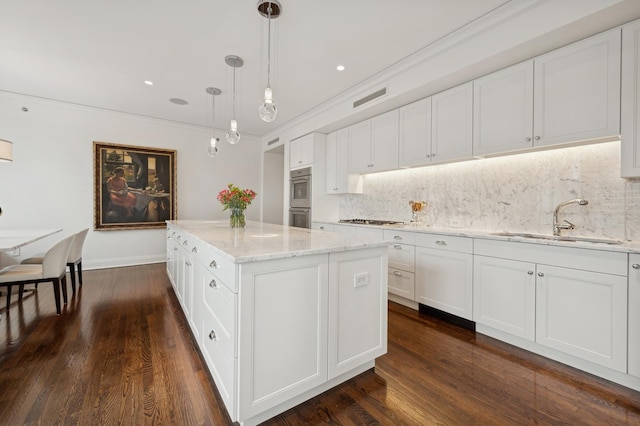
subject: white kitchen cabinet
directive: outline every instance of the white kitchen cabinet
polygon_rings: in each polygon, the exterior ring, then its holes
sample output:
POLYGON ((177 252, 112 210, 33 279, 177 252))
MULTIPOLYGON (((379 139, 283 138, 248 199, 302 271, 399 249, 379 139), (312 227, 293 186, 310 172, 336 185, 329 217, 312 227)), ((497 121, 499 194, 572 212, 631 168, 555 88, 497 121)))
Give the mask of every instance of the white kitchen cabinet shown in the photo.
POLYGON ((415 261, 415 301, 471 321, 473 317, 473 240, 465 237, 449 236, 434 234, 418 234, 416 238, 415 261))
POLYGON ((431 98, 427 98, 399 108, 399 167, 408 167, 427 164, 431 162, 431 98))
POLYGON ((534 58, 534 146, 543 146, 620 135, 620 86, 621 38, 620 29, 616 28, 534 58))
POLYGON ((536 342, 540 344, 625 373, 627 366, 627 277, 544 265, 538 265, 537 271, 536 322, 536 342))
POLYGON ((545 355, 584 368, 584 362, 572 361, 567 355, 576 360, 584 360, 622 372, 627 372, 627 257, 626 253, 490 240, 476 239, 474 247, 475 265, 475 300, 474 315, 478 332, 500 338, 490 330, 498 330, 530 341, 532 328, 531 308, 535 307, 535 346, 526 348, 538 350, 545 355), (531 289, 532 277, 535 281, 535 290, 531 289), (547 348, 557 351, 550 353, 547 348))
POLYGON ((533 144, 533 70, 533 59, 485 76, 473 82, 474 91, 473 126, 473 155, 483 155, 532 148, 533 144))
POLYGON ((348 158, 348 173, 368 173, 396 169, 398 165, 398 110, 393 110, 352 126, 348 128, 349 145, 348 158))
POLYGON ((472 156, 473 112, 473 86, 470 82, 431 96, 431 123, 432 127, 431 148, 431 162, 439 162, 454 159, 460 159, 472 156))
POLYGON ((635 21, 622 27, 622 88, 621 111, 621 177, 640 177, 640 21, 635 21))
POLYGON ((514 260, 475 255, 474 260, 473 303, 473 320, 477 323, 491 327, 533 342, 535 338, 535 264, 514 260))
POLYGON ((362 193, 362 181, 360 176, 355 174, 349 174, 348 167, 349 139, 349 130, 345 128, 327 135, 326 142, 326 157, 325 192, 329 194, 362 193))
POLYGON ((628 295, 629 298, 628 305, 628 373, 633 376, 640 377, 640 254, 629 254, 629 277, 628 286, 629 284, 628 295))
POLYGON ((314 160, 314 134, 309 134, 291 141, 289 150, 290 154, 290 169, 295 169, 312 165, 314 160))
POLYGON ((385 229, 383 233, 384 239, 392 243, 388 248, 388 289, 389 293, 414 301, 415 297, 415 233, 397 230, 385 229))

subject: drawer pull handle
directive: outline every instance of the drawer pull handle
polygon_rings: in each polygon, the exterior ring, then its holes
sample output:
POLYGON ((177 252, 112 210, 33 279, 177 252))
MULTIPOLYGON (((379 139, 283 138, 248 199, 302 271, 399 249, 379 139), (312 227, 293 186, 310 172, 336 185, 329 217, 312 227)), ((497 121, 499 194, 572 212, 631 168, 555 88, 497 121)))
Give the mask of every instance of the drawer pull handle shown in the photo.
POLYGON ((530 270, 526 273, 529 275, 533 275, 535 273, 531 270, 530 270))
POLYGON ((167 239, 170 239, 172 237, 168 236, 167 235, 167 239))
POLYGON ((209 285, 212 288, 217 289, 218 287, 217 283, 215 279, 212 279, 209 285))
POLYGON ((393 247, 396 249, 402 249, 402 246, 397 244, 396 243, 393 247))
POLYGON ((184 263, 188 266, 191 266, 191 263, 188 261, 187 261, 184 263))
POLYGON ((544 273, 540 272, 537 274, 539 277, 544 277, 544 273))
POLYGON ((211 330, 209 334, 209 339, 213 341, 215 341, 217 340, 217 336, 214 330, 211 330))
POLYGON ((173 247, 173 250, 176 251, 177 251, 177 247, 173 247))
POLYGON ((394 271, 393 275, 394 274, 396 276, 401 277, 403 276, 401 272, 397 271, 394 271))
POLYGON ((435 243, 438 245, 446 245, 446 241, 442 240, 437 240, 435 243))
POLYGON ((191 253, 198 253, 198 250, 196 246, 194 246, 191 251, 193 252, 191 253))
POLYGON ((218 268, 217 262, 214 260, 212 260, 209 266, 212 268, 218 268))
POLYGON ((402 240, 402 237, 398 235, 397 235, 393 237, 395 238, 394 239, 398 240, 402 240))
POLYGON ((182 237, 178 235, 177 238, 178 242, 179 241, 183 238, 182 237))
POLYGON ((183 243, 184 246, 188 245, 188 241, 186 239, 183 243))
POLYGON ((640 269, 640 264, 633 264, 632 267, 634 269, 640 269))

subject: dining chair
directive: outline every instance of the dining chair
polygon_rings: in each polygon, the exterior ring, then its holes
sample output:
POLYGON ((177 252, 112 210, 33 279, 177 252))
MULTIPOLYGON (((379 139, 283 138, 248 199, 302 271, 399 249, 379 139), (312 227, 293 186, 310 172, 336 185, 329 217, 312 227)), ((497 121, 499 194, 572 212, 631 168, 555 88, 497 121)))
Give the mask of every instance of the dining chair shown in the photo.
MULTIPOLYGON (((82 278, 82 254, 84 242, 90 228, 86 228, 75 234, 75 238, 70 250, 66 265, 69 269, 71 279, 72 291, 75 295, 76 287, 76 268, 77 266, 77 271, 79 286, 81 287, 83 283, 82 278)), ((38 255, 22 260, 21 264, 41 264, 43 261, 43 254, 38 254, 38 255)))
POLYGON ((56 306, 56 311, 58 315, 61 313, 60 290, 62 288, 64 302, 67 303, 66 279, 66 263, 75 235, 71 235, 58 242, 45 253, 41 264, 18 264, 8 266, 0 270, 0 286, 7 286, 7 300, 6 305, 8 314, 10 306, 12 285, 19 285, 19 299, 22 299, 25 284, 31 283, 48 282, 52 282, 56 306))

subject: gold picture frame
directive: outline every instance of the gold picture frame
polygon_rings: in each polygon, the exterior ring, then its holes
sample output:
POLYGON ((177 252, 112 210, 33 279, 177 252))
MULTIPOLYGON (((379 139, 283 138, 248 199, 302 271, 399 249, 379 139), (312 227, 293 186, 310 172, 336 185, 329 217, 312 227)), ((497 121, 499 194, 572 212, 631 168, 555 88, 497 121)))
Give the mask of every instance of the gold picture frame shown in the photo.
POLYGON ((163 149, 98 142, 93 142, 94 171, 94 230, 110 230, 166 228, 166 220, 177 219, 176 190, 176 151, 163 149))

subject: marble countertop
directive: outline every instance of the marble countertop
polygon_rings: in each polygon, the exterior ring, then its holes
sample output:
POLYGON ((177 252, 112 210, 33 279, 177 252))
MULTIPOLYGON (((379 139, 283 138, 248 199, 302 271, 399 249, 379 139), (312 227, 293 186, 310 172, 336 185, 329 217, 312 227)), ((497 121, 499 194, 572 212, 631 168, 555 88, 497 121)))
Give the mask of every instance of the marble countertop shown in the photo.
MULTIPOLYGON (((640 254, 640 241, 624 241, 620 244, 595 243, 591 242, 571 241, 566 241, 549 239, 531 238, 519 236, 503 236, 494 234, 503 231, 453 228, 435 227, 422 223, 414 223, 387 225, 371 225, 343 223, 328 221, 313 221, 319 223, 324 223, 332 225, 359 227, 366 227, 380 229, 427 233, 475 238, 492 239, 496 240, 520 242, 543 245, 570 247, 586 249, 612 251, 637 254, 640 254)), ((508 230, 512 232, 519 232, 512 230, 508 230)), ((538 234, 533 231, 532 234, 538 234)))
POLYGON ((241 229, 231 229, 228 221, 211 221, 176 220, 167 222, 170 226, 174 226, 221 251, 232 262, 239 263, 299 256, 388 246, 390 243, 375 237, 344 234, 251 221, 246 221, 246 227, 241 229))

